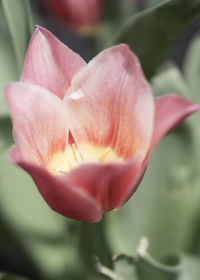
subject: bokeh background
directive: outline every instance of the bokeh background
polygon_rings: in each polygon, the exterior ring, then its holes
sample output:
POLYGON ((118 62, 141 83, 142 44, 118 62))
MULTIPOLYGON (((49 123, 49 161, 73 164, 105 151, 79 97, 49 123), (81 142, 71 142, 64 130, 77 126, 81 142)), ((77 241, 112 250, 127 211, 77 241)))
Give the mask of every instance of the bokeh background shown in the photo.
POLYGON ((8 162, 8 152, 12 144, 12 129, 8 111, 2 92, 7 83, 19 79, 27 47, 36 23, 47 28, 72 49, 88 61, 102 49, 121 42, 127 43, 140 58, 146 76, 151 84, 155 97, 167 93, 175 93, 200 104, 200 38, 199 34, 200 20, 200 0, 194 0, 142 0, 102 0, 99 19, 88 28, 74 24, 49 6, 51 1, 58 5, 63 1, 0 0, 0 280, 25 279, 44 280, 107 279, 126 280, 130 279, 139 280, 200 280, 200 114, 194 115, 161 142, 154 153, 144 178, 137 191, 125 206, 120 211, 107 213, 101 223, 91 224, 70 220, 52 211, 42 199, 30 177, 21 170, 8 162), (137 250, 140 239, 145 236, 149 240, 148 257, 140 255, 137 250))

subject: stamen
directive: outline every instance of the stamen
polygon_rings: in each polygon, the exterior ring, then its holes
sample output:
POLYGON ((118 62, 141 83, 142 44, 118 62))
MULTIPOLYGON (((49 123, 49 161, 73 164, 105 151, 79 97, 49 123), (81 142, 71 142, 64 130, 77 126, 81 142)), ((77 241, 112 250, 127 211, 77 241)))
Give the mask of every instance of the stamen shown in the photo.
POLYGON ((79 150, 77 146, 76 145, 76 150, 79 157, 79 162, 81 163, 84 159, 83 155, 82 154, 79 150))
MULTIPOLYGON (((98 147, 92 146, 89 144, 82 144, 81 142, 79 146, 77 146, 76 142, 71 142, 73 143, 69 143, 68 149, 64 151, 59 151, 52 155, 51 159, 48 163, 47 167, 50 172, 51 173, 56 176, 57 175, 63 175, 75 168, 77 168, 82 164, 86 164, 98 162, 102 164, 105 162, 109 162, 114 161, 122 162, 124 160, 122 159, 117 157, 117 156, 113 150, 109 147, 98 147)), ((72 137, 69 141, 74 140, 72 137)))
POLYGON ((73 145, 71 146, 74 158, 75 161, 78 165, 80 163, 77 157, 77 152, 76 145, 75 144, 71 144, 73 145))
POLYGON ((99 157, 98 161, 103 163, 110 152, 112 150, 109 148, 107 148, 105 152, 99 157))
POLYGON ((57 168, 53 168, 51 169, 59 173, 64 174, 67 172, 63 169, 57 168))

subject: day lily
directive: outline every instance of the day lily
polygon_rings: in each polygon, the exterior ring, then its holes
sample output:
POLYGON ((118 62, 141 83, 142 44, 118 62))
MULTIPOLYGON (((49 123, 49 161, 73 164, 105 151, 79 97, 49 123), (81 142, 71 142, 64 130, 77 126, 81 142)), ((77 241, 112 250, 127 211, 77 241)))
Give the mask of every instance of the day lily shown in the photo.
POLYGON ((96 222, 101 219, 103 213, 120 208, 133 194, 143 176, 152 152, 160 140, 187 117, 199 109, 197 105, 177 95, 169 94, 154 99, 149 85, 143 75, 138 59, 125 44, 118 45, 103 51, 87 64, 76 54, 63 44, 52 34, 44 28, 37 27, 29 46, 20 82, 10 83, 5 90, 5 94, 12 118, 15 145, 10 154, 12 162, 18 165, 31 175, 39 191, 50 207, 64 216, 83 221, 96 222))
POLYGON ((43 2, 46 8, 50 13, 58 18, 68 25, 77 30, 85 32, 91 32, 96 29, 97 25, 100 23, 102 16, 104 1, 105 0, 48 0, 43 0, 43 2))

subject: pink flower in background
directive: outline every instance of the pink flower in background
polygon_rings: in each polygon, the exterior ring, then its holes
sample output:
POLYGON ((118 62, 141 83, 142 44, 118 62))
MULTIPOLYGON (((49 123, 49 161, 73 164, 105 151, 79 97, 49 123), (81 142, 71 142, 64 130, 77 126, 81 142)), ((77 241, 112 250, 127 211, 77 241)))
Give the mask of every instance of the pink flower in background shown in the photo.
POLYGON ((13 163, 18 165, 30 174, 41 194, 51 208, 63 215, 74 219, 92 222, 97 222, 102 218, 102 214, 113 209, 119 209, 130 197, 135 191, 145 171, 151 153, 160 140, 187 117, 199 109, 197 105, 179 96, 171 94, 154 99, 149 85, 144 77, 138 60, 126 45, 122 44, 103 51, 87 64, 77 55, 59 41, 48 31, 38 26, 31 40, 28 50, 23 71, 20 82, 12 83, 6 87, 5 94, 12 118, 15 145, 10 154, 13 163))
POLYGON ((104 0, 49 0, 43 0, 45 7, 50 11, 52 15, 54 15, 61 20, 66 23, 73 28, 80 30, 91 30, 97 26, 102 18, 102 14, 103 10, 104 0))

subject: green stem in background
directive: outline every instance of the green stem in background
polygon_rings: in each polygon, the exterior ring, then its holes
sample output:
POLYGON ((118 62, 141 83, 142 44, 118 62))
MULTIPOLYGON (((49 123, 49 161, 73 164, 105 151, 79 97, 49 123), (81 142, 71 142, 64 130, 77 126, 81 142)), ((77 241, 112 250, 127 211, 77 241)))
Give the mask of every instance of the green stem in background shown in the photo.
POLYGON ((1 0, 1 2, 3 10, 8 27, 10 35, 14 50, 18 71, 19 76, 23 68, 24 59, 30 37, 34 29, 32 16, 31 11, 30 4, 28 0, 1 0))
POLYGON ((83 262, 85 268, 92 273, 92 272, 96 271, 94 269, 94 257, 98 257, 103 264, 109 267, 112 267, 112 263, 110 250, 104 233, 105 220, 103 219, 101 222, 97 223, 85 223, 85 222, 81 224, 80 233, 80 252, 83 262))

